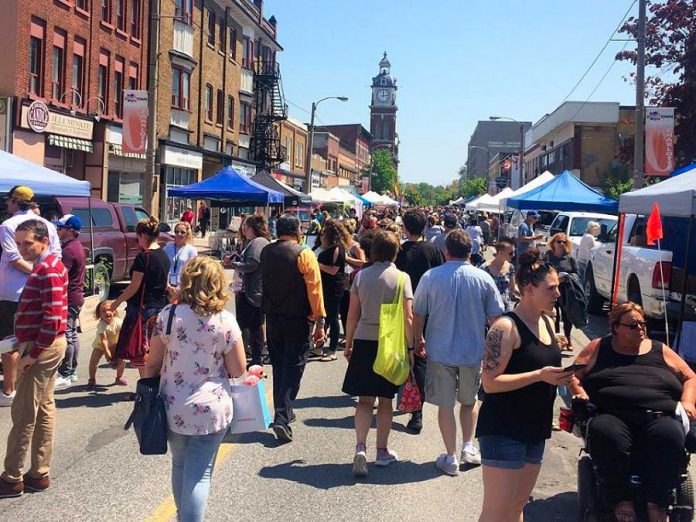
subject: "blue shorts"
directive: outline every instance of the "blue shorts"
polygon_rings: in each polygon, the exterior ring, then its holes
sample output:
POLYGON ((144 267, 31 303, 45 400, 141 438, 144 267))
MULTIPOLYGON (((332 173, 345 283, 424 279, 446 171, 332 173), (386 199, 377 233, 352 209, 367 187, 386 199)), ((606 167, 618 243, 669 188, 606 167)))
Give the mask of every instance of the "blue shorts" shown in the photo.
POLYGON ((542 461, 545 447, 545 440, 530 442, 521 441, 506 436, 498 435, 489 435, 478 437, 480 451, 483 465, 499 468, 512 469, 521 469, 527 464, 531 464, 540 465, 542 461))

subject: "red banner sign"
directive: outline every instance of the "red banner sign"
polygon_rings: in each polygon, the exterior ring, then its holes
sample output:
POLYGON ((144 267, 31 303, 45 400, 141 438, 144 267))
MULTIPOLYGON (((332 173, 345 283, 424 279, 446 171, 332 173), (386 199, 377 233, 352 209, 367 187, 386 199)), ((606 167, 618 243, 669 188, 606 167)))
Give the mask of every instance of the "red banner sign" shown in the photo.
POLYGON ((122 149, 124 153, 142 154, 146 153, 148 129, 148 90, 123 90, 124 99, 123 122, 123 134, 122 149))
POLYGON ((645 134, 645 172, 648 175, 659 176, 668 176, 674 169, 674 124, 675 112, 674 108, 668 108, 655 107, 646 109, 645 134))

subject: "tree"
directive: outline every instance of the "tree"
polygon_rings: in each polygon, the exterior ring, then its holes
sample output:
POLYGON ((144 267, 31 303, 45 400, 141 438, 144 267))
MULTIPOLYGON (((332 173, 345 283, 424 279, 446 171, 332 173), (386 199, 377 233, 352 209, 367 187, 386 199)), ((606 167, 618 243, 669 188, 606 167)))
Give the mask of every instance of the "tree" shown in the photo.
POLYGON ((477 196, 481 195, 487 192, 486 179, 478 177, 473 177, 475 178, 465 180, 460 187, 460 195, 466 199, 477 196))
POLYGON ((382 194, 388 191, 394 191, 397 183, 397 174, 394 166, 391 152, 386 149, 377 149, 372 154, 371 173, 371 190, 376 192, 382 194))
MULTIPOLYGON (((675 127, 676 140, 675 147, 675 155, 676 165, 690 162, 696 158, 696 2, 681 0, 669 0, 657 3, 648 0, 649 15, 646 21, 646 68, 652 69, 651 74, 646 74, 646 92, 650 104, 676 108, 675 127)), ((638 20, 631 16, 620 30, 636 39, 638 34, 638 20)), ((616 59, 636 63, 637 52, 624 50, 617 54, 616 59)))

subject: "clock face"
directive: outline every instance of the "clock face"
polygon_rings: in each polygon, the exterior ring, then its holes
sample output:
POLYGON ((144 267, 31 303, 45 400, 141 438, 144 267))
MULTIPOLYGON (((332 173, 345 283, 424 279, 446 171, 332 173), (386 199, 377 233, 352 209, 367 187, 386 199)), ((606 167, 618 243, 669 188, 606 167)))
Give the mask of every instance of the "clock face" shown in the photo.
POLYGON ((387 102, 390 98, 390 94, 388 90, 384 89, 380 89, 377 93, 377 99, 378 101, 383 103, 387 102))

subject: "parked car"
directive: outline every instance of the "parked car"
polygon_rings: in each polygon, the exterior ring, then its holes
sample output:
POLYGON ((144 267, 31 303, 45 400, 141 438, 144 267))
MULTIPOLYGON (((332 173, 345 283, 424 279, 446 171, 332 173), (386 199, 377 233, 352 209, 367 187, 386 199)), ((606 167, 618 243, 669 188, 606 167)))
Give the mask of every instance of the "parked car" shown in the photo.
MULTIPOLYGON (((51 198, 38 198, 43 217, 53 219, 66 214, 77 215, 82 221, 84 227, 79 237, 88 257, 91 246, 90 229, 90 203, 91 205, 91 222, 93 227, 94 249, 93 253, 94 267, 94 292, 104 299, 108 297, 111 283, 125 281, 130 278, 129 270, 135 257, 140 251, 135 230, 138 221, 149 218, 149 214, 143 209, 134 205, 107 202, 94 198, 90 201, 85 197, 69 197, 58 196, 51 198)), ((164 233, 160 235, 159 242, 162 246, 173 240, 167 224, 163 223, 159 226, 164 233)))
POLYGON ((587 229, 587 224, 591 221, 599 222, 600 228, 606 234, 617 222, 617 216, 607 214, 586 212, 566 212, 558 212, 545 235, 543 242, 546 243, 548 239, 557 233, 565 233, 574 245, 572 254, 577 257, 580 242, 587 229))
MULTIPOLYGON (((659 250, 655 247, 646 245, 645 230, 645 217, 627 214, 625 221, 620 269, 620 279, 618 289, 618 302, 632 301, 642 305, 648 318, 659 319, 664 316, 665 307, 670 308, 669 290, 672 277, 672 267, 673 253, 668 250, 659 250), (663 299, 663 283, 667 300, 663 299)), ((591 251, 585 278, 585 290, 588 300, 588 312, 597 314, 602 313, 604 301, 611 298, 614 260, 619 225, 615 225, 605 237, 600 236, 599 240, 604 240, 603 244, 597 246, 591 251)))

